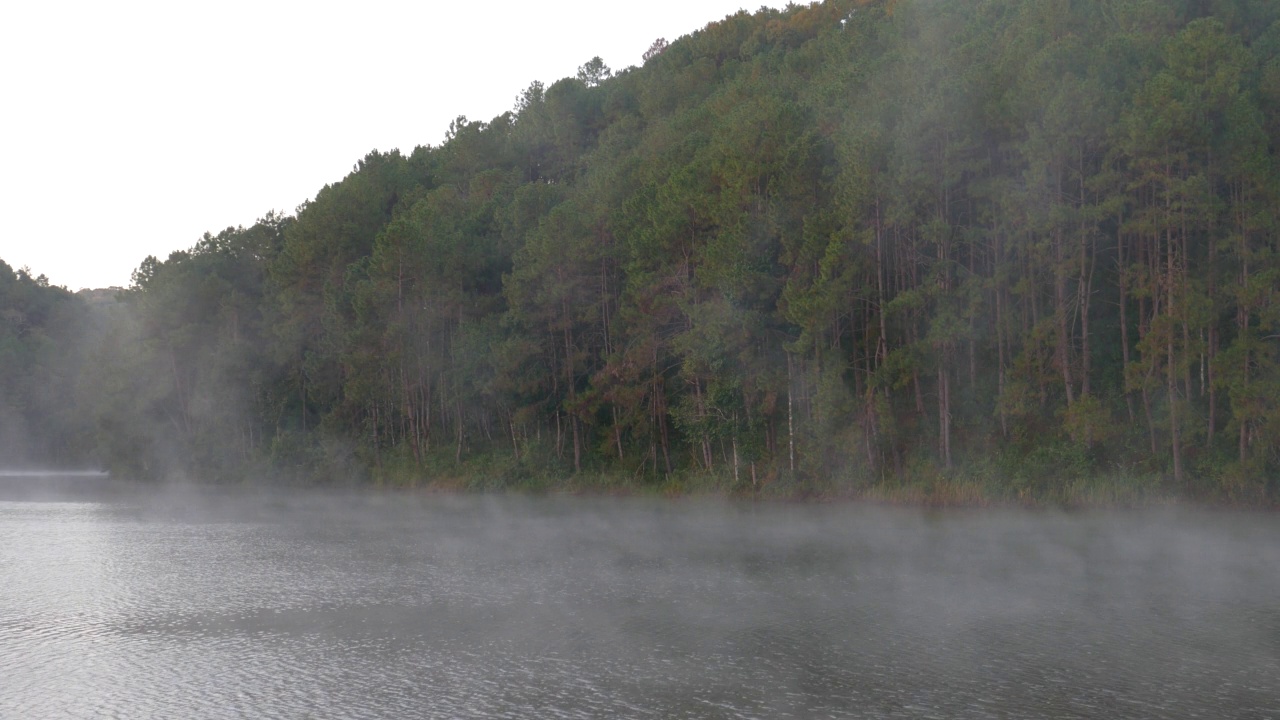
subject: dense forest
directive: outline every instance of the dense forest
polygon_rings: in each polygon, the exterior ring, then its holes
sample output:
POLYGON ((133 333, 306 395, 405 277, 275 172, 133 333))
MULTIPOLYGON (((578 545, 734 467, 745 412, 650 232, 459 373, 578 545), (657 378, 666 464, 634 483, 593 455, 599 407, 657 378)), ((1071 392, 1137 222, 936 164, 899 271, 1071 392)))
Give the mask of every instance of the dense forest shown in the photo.
POLYGON ((569 79, 529 85, 510 111, 485 123, 458 117, 441 145, 369 155, 291 215, 270 214, 254 225, 205 235, 190 249, 142 261, 128 290, 76 296, 0 264, 0 451, 103 465, 122 475, 230 481, 457 483, 473 486, 716 488, 742 492, 858 494, 913 488, 985 498, 1130 497, 1154 492, 1264 502, 1280 493, 1280 4, 1267 0, 873 0, 834 1, 733 15, 670 43, 656 41, 640 65, 615 72, 594 58, 569 79))

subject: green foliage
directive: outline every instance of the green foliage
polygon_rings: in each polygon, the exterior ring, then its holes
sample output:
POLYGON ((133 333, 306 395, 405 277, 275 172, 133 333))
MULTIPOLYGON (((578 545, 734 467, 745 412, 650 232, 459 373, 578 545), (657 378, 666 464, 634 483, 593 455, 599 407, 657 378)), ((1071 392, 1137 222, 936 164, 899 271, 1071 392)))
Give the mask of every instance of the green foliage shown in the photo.
POLYGON ((14 369, 0 387, 0 419, 10 438, 60 438, 42 453, 76 452, 136 473, 232 480, 268 467, 294 478, 505 488, 713 489, 766 494, 879 492, 931 502, 980 497, 1139 500, 1168 489, 1246 499, 1273 498, 1280 459, 1280 163, 1280 10, 1258 1, 1083 3, 830 0, 734 15, 645 53, 643 66, 614 71, 593 57, 571 78, 530 84, 510 111, 484 123, 458 117, 442 146, 369 155, 295 214, 206 236, 189 250, 143 261, 118 307, 94 311, 29 274, 0 267, 0 361, 14 369), (112 329, 90 334, 100 363, 68 351, 89 318, 112 329), (71 387, 53 403, 26 388, 71 387))
POLYGON ((93 368, 92 346, 102 336, 94 326, 96 308, 63 288, 51 287, 44 275, 34 275, 27 267, 14 270, 0 260, 0 369, 0 463, 15 466, 39 463, 50 454, 65 457, 72 463, 94 462, 92 448, 94 430, 91 420, 80 411, 92 390, 78 379, 93 368))

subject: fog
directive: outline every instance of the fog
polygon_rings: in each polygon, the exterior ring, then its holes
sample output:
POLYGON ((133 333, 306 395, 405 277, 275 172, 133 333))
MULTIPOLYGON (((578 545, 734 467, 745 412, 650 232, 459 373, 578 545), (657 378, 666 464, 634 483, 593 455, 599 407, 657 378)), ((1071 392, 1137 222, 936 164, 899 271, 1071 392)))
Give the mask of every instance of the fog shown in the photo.
POLYGON ((701 500, 199 490, 175 487, 148 493, 50 493, 36 502, 0 500, 0 675, 0 715, 81 715, 125 710, 132 717, 227 714, 255 717, 1036 717, 1267 716, 1280 693, 1280 614, 1272 602, 1279 590, 1280 536, 1272 515, 1171 508, 1144 512, 929 511, 860 506, 774 505, 701 500))
POLYGON ((1273 513, 1193 507, 1174 497, 1273 508, 1280 493, 1276 359, 1266 352, 1280 305, 1248 289, 1280 270, 1264 206, 1274 197, 1279 20, 1264 2, 1110 7, 994 3, 981 9, 927 1, 838 11, 834 2, 732 17, 609 79, 603 66, 522 92, 513 111, 487 123, 459 118, 444 145, 411 153, 369 153, 295 212, 208 234, 168 256, 142 258, 129 287, 72 294, 27 269, 0 268, 0 717, 659 718, 1021 718, 1274 717, 1280 700, 1280 527, 1273 513), (894 498, 926 502, 1141 506, 1145 510, 953 509, 707 499, 701 493, 754 498, 894 498), (1171 214, 1169 200, 1204 179, 1204 199, 1171 214), (430 493, 419 489, 526 491, 502 495, 430 493))
POLYGON ((67 477, 68 478, 109 478, 109 472, 98 470, 68 470, 46 469, 0 469, 0 478, 27 478, 38 479, 67 477))

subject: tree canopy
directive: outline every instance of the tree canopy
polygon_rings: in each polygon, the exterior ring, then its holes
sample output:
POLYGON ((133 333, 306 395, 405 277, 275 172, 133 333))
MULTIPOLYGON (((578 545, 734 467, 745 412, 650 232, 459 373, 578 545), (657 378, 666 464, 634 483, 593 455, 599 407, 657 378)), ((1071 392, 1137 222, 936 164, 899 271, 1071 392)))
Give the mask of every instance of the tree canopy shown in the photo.
POLYGON ((841 491, 923 479, 982 476, 1010 497, 1053 495, 1093 477, 1143 477, 1175 491, 1253 499, 1280 494, 1280 5, 1254 0, 1077 3, 1036 0, 833 0, 733 15, 645 53, 643 64, 614 72, 595 56, 572 78, 530 85, 511 111, 484 123, 458 117, 441 146, 371 154, 291 216, 269 215, 251 228, 230 228, 166 259, 147 258, 107 315, 27 274, 0 267, 0 418, 38 452, 90 457, 136 474, 231 479, 262 476, 411 483, 462 473, 495 484, 597 473, 655 485, 699 475, 743 491, 775 486, 841 491), (94 334, 73 329, 89 321, 115 329, 94 334))

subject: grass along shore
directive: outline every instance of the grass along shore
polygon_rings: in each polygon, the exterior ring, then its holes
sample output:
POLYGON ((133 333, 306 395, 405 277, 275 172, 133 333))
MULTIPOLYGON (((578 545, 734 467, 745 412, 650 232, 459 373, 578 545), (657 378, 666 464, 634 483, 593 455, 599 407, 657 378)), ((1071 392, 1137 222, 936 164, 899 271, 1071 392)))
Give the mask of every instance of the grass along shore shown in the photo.
POLYGON ((1012 471, 996 457, 945 471, 926 461, 908 464, 901 475, 870 476, 850 469, 824 472, 758 468, 754 477, 740 465, 736 479, 731 466, 712 470, 684 469, 662 476, 624 471, 616 467, 586 468, 577 472, 558 461, 515 460, 510 454, 478 454, 458 462, 452 457, 432 455, 419 464, 403 458, 369 469, 367 483, 378 488, 454 492, 514 492, 658 496, 714 496, 783 501, 853 501, 902 505, 952 507, 1024 506, 1031 507, 1141 507, 1188 503, 1200 505, 1272 509, 1280 507, 1274 479, 1208 472, 1179 488, 1165 472, 1128 467, 1105 470, 1057 465, 1051 469, 1024 462, 1012 471))

